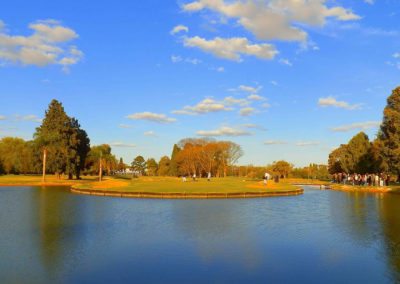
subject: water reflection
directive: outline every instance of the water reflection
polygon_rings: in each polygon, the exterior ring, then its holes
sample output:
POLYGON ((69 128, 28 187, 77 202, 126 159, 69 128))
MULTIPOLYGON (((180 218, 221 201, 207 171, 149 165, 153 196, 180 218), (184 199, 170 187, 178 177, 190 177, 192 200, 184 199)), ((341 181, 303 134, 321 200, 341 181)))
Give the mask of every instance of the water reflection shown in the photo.
POLYGON ((185 239, 190 241, 203 261, 207 263, 222 261, 238 261, 237 265, 242 267, 250 271, 259 268, 262 262, 262 255, 257 245, 258 241, 257 236, 251 229, 252 221, 247 219, 247 217, 240 208, 241 201, 235 200, 226 200, 224 203, 219 200, 199 200, 201 201, 174 202, 172 208, 175 227, 176 231, 183 235, 185 239))
POLYGON ((382 224, 383 232, 383 241, 387 256, 388 264, 389 264, 388 271, 391 275, 394 281, 400 283, 400 195, 384 195, 380 200, 380 223, 382 224))
POLYGON ((400 196, 321 191, 308 188, 303 196, 279 198, 236 200, 146 200, 107 198, 73 195, 63 188, 12 188, 0 190, 0 261, 0 276, 3 283, 45 283, 64 282, 107 283, 119 281, 136 282, 274 282, 294 283, 303 282, 368 282, 381 283, 400 282, 400 196))

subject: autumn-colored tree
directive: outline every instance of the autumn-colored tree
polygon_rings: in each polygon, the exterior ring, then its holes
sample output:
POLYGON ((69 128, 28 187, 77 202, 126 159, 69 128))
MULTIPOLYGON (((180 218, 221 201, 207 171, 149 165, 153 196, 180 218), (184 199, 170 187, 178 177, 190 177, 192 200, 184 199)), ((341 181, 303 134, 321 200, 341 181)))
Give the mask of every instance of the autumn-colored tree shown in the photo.
POLYGON ((282 178, 287 178, 291 172, 293 168, 293 165, 283 160, 279 160, 281 161, 276 161, 271 165, 267 167, 268 172, 269 171, 272 171, 273 173, 278 175, 282 178))

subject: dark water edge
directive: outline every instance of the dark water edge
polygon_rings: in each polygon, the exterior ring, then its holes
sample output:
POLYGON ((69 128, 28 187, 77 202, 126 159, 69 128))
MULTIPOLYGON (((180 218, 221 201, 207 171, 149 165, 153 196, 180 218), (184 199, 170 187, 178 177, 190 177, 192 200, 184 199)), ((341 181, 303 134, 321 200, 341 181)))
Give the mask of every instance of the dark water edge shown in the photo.
POLYGON ((307 186, 303 196, 249 199, 215 200, 168 200, 130 199, 74 195, 66 188, 19 187, 21 188, 0 188, 0 283, 107 283, 119 281, 141 283, 266 283, 400 283, 400 195, 320 191, 307 186))

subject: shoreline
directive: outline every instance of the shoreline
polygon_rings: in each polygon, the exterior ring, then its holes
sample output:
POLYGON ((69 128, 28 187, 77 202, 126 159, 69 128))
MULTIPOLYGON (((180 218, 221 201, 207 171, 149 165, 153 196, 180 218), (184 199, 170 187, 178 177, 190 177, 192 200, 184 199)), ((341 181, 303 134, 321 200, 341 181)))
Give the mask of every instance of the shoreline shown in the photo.
POLYGON ((216 192, 194 193, 180 192, 174 192, 169 193, 165 192, 137 192, 121 191, 121 192, 101 190, 89 189, 83 189, 75 188, 73 185, 70 190, 72 193, 77 194, 112 197, 131 198, 140 198, 163 199, 209 199, 252 198, 270 197, 287 196, 295 196, 303 194, 304 190, 303 188, 297 188, 292 190, 280 191, 267 191, 253 192, 249 191, 237 192, 220 193, 216 192))
POLYGON ((331 190, 347 192, 353 192, 374 193, 396 193, 397 190, 390 186, 388 188, 387 186, 383 187, 379 187, 359 186, 348 185, 336 184, 331 184, 329 185, 325 185, 325 189, 321 189, 324 190, 331 190))

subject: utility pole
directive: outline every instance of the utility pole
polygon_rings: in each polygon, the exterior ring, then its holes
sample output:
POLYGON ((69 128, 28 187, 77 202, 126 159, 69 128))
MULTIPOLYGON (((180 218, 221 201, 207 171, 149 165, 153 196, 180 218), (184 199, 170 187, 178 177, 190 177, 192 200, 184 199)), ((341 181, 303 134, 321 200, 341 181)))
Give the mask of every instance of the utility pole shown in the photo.
POLYGON ((43 163, 42 176, 42 180, 43 184, 45 182, 46 168, 46 162, 47 154, 47 150, 45 147, 43 150, 43 163))
POLYGON ((99 167, 99 181, 102 181, 102 153, 100 154, 99 167))

